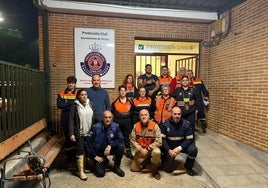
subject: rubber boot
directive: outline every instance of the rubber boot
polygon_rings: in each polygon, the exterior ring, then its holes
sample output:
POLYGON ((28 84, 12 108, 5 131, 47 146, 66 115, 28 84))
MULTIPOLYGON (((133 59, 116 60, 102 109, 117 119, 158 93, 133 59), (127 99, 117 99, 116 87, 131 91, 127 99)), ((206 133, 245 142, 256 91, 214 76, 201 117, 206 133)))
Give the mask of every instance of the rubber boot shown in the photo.
POLYGON ((78 157, 77 155, 77 160, 78 172, 78 176, 79 176, 81 180, 86 181, 87 179, 87 177, 85 173, 84 172, 84 155, 79 155, 78 157))

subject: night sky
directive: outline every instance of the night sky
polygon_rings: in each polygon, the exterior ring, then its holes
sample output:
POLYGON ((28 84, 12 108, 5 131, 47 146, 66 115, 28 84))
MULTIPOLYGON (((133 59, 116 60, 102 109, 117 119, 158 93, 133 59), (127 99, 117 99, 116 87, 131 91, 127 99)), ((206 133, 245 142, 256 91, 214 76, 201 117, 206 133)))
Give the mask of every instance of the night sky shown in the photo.
POLYGON ((29 48, 30 54, 29 53, 30 59, 29 57, 30 61, 29 64, 33 65, 34 67, 38 67, 38 44, 37 46, 38 39, 37 14, 38 10, 37 9, 34 5, 32 1, 33 0, 0 0, 0 12, 2 13, 2 17, 4 17, 4 22, 0 23, 2 27, 6 27, 14 29, 17 29, 21 31, 23 35, 26 47, 27 48, 29 48))

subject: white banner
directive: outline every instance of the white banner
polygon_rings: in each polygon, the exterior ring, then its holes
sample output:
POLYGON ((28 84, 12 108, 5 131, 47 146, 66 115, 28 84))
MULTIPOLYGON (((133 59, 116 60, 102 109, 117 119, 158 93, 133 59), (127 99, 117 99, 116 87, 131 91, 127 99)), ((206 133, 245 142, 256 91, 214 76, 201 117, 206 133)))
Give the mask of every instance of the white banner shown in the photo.
POLYGON ((115 61, 114 59, 115 55, 114 30, 106 29, 84 28, 75 28, 75 75, 77 79, 77 84, 75 85, 79 88, 87 88, 92 86, 91 79, 93 74, 100 74, 101 78, 101 84, 102 88, 114 88, 115 84, 114 67, 115 61))

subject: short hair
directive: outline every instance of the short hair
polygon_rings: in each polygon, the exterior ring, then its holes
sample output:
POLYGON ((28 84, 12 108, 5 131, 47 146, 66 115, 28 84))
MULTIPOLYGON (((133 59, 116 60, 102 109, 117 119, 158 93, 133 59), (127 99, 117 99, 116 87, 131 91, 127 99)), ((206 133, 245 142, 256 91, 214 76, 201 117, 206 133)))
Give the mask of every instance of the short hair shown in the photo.
POLYGON ((189 81, 189 77, 187 75, 183 75, 181 78, 182 81, 183 78, 187 78, 189 81))
POLYGON ((145 68, 149 66, 151 67, 153 65, 149 64, 147 64, 146 63, 145 68))
POLYGON ((67 82, 68 83, 76 83, 77 81, 77 79, 73 76, 69 76, 69 78, 68 76, 66 80, 67 82))
POLYGON ((165 68, 169 69, 168 66, 165 65, 161 67, 161 69, 165 68))
POLYGON ((170 91, 170 87, 169 84, 164 84, 162 85, 161 86, 161 90, 162 92, 163 88, 168 88, 170 91))
POLYGON ((122 85, 121 84, 118 88, 118 92, 119 91, 123 88, 126 89, 126 86, 122 85))
POLYGON ((94 76, 98 76, 101 77, 100 74, 94 73, 96 74, 92 74, 92 79, 94 76))

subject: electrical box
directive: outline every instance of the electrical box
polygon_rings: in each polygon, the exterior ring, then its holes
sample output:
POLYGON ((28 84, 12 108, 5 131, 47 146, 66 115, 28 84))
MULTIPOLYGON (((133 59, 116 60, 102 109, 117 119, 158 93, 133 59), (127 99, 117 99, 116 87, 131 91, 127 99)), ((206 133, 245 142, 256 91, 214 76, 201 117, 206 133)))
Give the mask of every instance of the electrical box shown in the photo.
POLYGON ((217 20, 213 23, 211 33, 211 37, 212 37, 222 34, 224 31, 225 33, 225 19, 221 19, 217 20))

